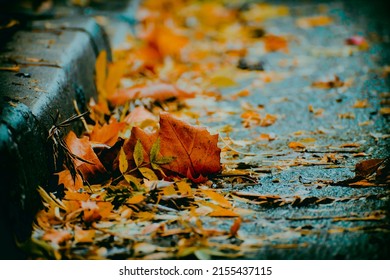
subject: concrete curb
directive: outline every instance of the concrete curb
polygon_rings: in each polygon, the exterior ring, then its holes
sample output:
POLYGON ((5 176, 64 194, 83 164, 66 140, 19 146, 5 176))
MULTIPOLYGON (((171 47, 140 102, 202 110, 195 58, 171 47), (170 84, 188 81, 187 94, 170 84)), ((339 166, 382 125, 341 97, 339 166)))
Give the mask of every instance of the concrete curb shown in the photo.
MULTIPOLYGON (((1 181, 0 212, 0 259, 13 259, 24 258, 23 252, 19 251, 14 241, 22 242, 28 239, 31 233, 31 224, 40 205, 40 199, 36 190, 37 186, 46 186, 53 171, 53 151, 47 139, 49 130, 58 109, 60 113, 59 123, 75 114, 74 99, 81 112, 85 111, 88 100, 96 95, 94 76, 96 57, 102 50, 106 50, 110 59, 111 55, 110 44, 105 29, 98 24, 93 17, 73 16, 60 19, 33 21, 29 27, 16 32, 0 51, 0 121, 0 175, 1 181), (18 67, 18 69, 12 71, 12 67, 18 67)), ((80 123, 75 122, 73 129, 81 131, 80 123)))

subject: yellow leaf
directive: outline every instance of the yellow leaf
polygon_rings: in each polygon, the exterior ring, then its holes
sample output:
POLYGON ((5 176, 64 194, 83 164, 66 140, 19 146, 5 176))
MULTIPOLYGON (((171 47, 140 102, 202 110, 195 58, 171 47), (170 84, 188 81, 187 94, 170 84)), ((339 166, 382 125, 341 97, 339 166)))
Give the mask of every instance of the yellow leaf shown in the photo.
POLYGON ((319 15, 319 16, 306 17, 300 18, 296 21, 296 24, 301 28, 309 28, 321 26, 325 26, 331 24, 333 21, 333 19, 327 16, 323 15, 319 15))
POLYGON ((95 230, 84 230, 81 228, 77 227, 74 232, 74 236, 76 244, 77 243, 91 243, 94 241, 95 235, 95 230))
POLYGON ((212 190, 201 190, 203 194, 207 195, 210 198, 216 202, 223 207, 227 208, 231 208, 232 206, 230 202, 223 196, 220 194, 219 194, 212 190))
POLYGON ((145 198, 142 194, 138 194, 136 195, 135 195, 131 197, 128 200, 127 198, 127 203, 130 204, 137 204, 143 201, 145 198))
POLYGON ((306 143, 311 143, 316 142, 316 139, 314 138, 305 138, 301 139, 301 142, 306 143))
POLYGON ((141 220, 145 221, 152 220, 154 218, 154 214, 149 212, 140 212, 135 215, 141 220))
POLYGON ((121 79, 125 73, 127 65, 126 61, 122 60, 118 60, 120 61, 110 64, 109 66, 107 79, 105 83, 105 87, 107 95, 110 96, 114 93, 121 79))
POLYGON ((185 181, 178 181, 180 182, 176 182, 176 184, 181 195, 187 195, 191 196, 192 195, 192 191, 191 187, 189 183, 185 181))
POLYGON ((134 150, 134 154, 133 155, 134 161, 137 167, 141 165, 142 164, 144 160, 143 156, 144 150, 141 141, 138 139, 135 146, 134 150))
POLYGON ((164 187, 162 190, 164 195, 167 196, 175 195, 177 194, 175 189, 173 185, 169 185, 171 186, 164 187))
POLYGON ((102 50, 99 54, 96 60, 95 66, 96 74, 96 84, 99 95, 103 97, 104 99, 108 96, 107 95, 105 88, 106 82, 107 73, 106 75, 107 67, 107 55, 106 51, 102 50))
POLYGON ((353 108, 365 108, 369 107, 369 104, 367 99, 362 99, 364 100, 356 100, 356 101, 353 106, 353 108))
POLYGON ((384 107, 379 110, 380 114, 385 115, 390 115, 390 107, 384 107))
POLYGON ((142 167, 138 169, 145 178, 151 181, 157 181, 158 179, 157 175, 155 174, 153 170, 150 169, 145 167, 142 167))
POLYGON ((210 84, 217 87, 229 87, 236 86, 237 84, 237 82, 231 78, 223 76, 215 76, 210 79, 210 84))
POLYGON ((122 174, 126 172, 128 168, 128 163, 125 152, 124 151, 122 147, 119 154, 119 167, 120 171, 122 174))

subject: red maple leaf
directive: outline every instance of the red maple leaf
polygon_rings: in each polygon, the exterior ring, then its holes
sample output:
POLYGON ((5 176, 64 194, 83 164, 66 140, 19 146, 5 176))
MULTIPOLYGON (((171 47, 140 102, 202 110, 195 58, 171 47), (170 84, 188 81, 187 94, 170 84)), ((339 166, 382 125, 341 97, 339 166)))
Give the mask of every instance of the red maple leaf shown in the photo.
POLYGON ((167 175, 178 175, 181 177, 186 177, 197 183, 206 181, 208 175, 217 173, 221 170, 220 157, 221 149, 217 146, 218 142, 218 134, 212 136, 205 128, 193 126, 183 121, 177 119, 167 113, 161 113, 160 118, 160 128, 157 132, 150 134, 137 127, 133 127, 130 139, 124 144, 124 148, 130 167, 135 166, 133 158, 136 143, 139 139, 143 147, 144 153, 143 157, 145 162, 150 162, 150 153, 153 145, 159 139, 160 143, 159 158, 165 158, 169 157, 175 159, 166 164, 161 164, 162 168, 167 175))

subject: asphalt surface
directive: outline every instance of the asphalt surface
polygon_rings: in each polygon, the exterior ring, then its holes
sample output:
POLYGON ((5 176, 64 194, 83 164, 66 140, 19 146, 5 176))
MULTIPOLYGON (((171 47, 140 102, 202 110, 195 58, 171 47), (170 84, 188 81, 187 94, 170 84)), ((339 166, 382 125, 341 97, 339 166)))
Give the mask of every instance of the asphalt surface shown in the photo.
MULTIPOLYGON (((380 17, 381 13, 374 5, 357 3, 352 7, 347 4, 335 1, 326 4, 327 14, 335 20, 330 26, 303 29, 294 24, 299 17, 317 15, 323 7, 317 3, 293 3, 289 5, 291 15, 268 20, 263 24, 266 31, 271 33, 290 36, 289 53, 257 53, 257 58, 264 62, 264 70, 281 74, 280 81, 256 84, 250 96, 242 97, 238 101, 225 98, 217 103, 206 103, 208 111, 216 111, 214 121, 205 115, 202 124, 220 132, 227 126, 234 127, 229 134, 233 147, 243 153, 236 157, 225 157, 223 163, 234 168, 243 167, 259 177, 259 184, 248 181, 229 183, 225 180, 216 183, 214 187, 224 189, 224 193, 248 192, 255 196, 280 196, 285 203, 261 203, 252 197, 245 201, 236 200, 236 206, 255 210, 253 215, 246 216, 238 233, 244 244, 260 244, 260 248, 246 254, 243 258, 268 259, 385 259, 390 258, 389 186, 381 187, 355 188, 331 184, 354 177, 355 163, 370 158, 385 158, 389 156, 389 118, 379 113, 381 107, 388 102, 389 79, 382 70, 388 63, 388 22, 380 17), (264 107, 263 112, 275 115, 279 118, 273 125, 266 127, 252 126, 248 128, 243 127, 240 112, 247 105, 264 107), (369 41, 370 49, 363 51, 345 45, 345 39, 354 35, 361 35, 369 41), (336 75, 343 81, 352 81, 350 85, 337 88, 321 89, 311 86, 314 81, 332 81, 336 75), (307 151, 294 151, 287 146, 292 141, 303 142, 307 151), (333 163, 318 165, 323 156, 333 154, 338 159, 333 163), (273 134, 276 139, 269 142, 255 140, 263 133, 273 134), (367 108, 354 108, 355 103, 359 100, 368 100, 367 108), (348 143, 354 143, 353 147, 343 147, 348 143), (361 158, 357 153, 365 153, 361 158), (314 111, 308 109, 311 104, 314 111)), ((252 82, 250 77, 240 83, 243 88, 252 82)), ((217 219, 205 218, 211 224, 220 223, 217 219)), ((225 97, 239 88, 225 90, 225 97)), ((199 105, 199 112, 207 108, 203 105, 199 105)), ((225 223, 225 227, 232 225, 231 221, 225 223)))

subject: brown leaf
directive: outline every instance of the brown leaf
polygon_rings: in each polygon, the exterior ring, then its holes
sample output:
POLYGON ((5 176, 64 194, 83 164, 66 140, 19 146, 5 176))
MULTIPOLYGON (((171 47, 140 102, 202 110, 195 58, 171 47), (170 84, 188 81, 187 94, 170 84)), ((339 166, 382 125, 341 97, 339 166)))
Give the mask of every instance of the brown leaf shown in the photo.
POLYGON ((379 166, 383 163, 384 160, 382 159, 368 159, 370 160, 365 160, 356 164, 355 169, 356 176, 358 176, 365 177, 370 175, 377 170, 379 166))
POLYGON ((174 161, 160 166, 169 173, 173 173, 182 177, 186 177, 195 182, 203 182, 207 180, 206 176, 217 173, 221 170, 220 159, 220 148, 218 148, 218 135, 212 135, 204 128, 193 126, 183 121, 177 119, 166 113, 161 113, 160 118, 160 130, 152 134, 149 134, 135 126, 132 130, 130 139, 124 145, 124 150, 127 155, 129 162, 129 166, 135 166, 133 159, 133 154, 137 140, 141 141, 144 151, 143 159, 147 162, 151 162, 149 157, 152 146, 160 138, 160 151, 159 156, 164 157, 173 157, 174 161))
POLYGON ((346 143, 341 145, 340 144, 340 148, 356 148, 360 147, 360 144, 356 143, 346 143))
POLYGON ((387 158, 383 159, 371 159, 362 161, 356 164, 355 169, 355 177, 346 180, 333 183, 332 185, 336 185, 356 187, 367 187, 384 186, 388 186, 390 182, 390 160, 387 158))
POLYGON ((337 88, 342 87, 346 85, 346 83, 340 79, 337 75, 335 75, 333 80, 325 81, 316 81, 312 83, 312 86, 317 88, 326 89, 337 88))

